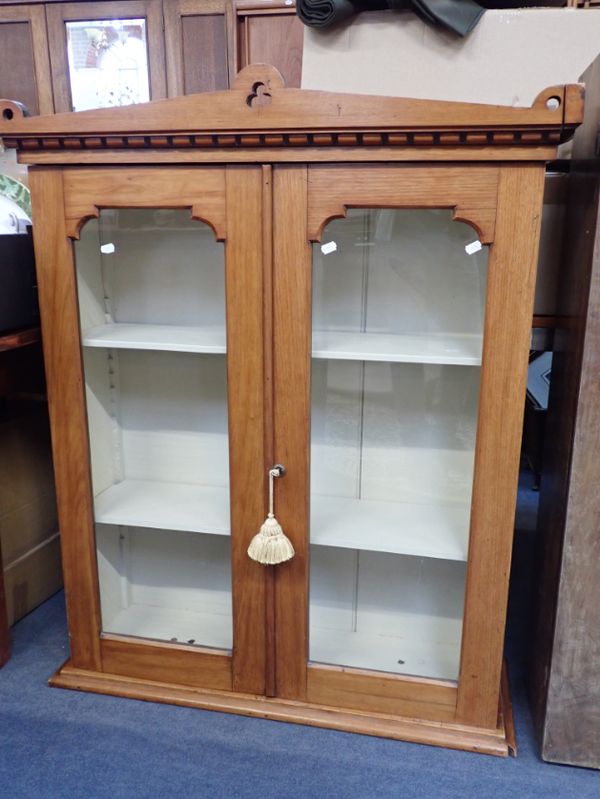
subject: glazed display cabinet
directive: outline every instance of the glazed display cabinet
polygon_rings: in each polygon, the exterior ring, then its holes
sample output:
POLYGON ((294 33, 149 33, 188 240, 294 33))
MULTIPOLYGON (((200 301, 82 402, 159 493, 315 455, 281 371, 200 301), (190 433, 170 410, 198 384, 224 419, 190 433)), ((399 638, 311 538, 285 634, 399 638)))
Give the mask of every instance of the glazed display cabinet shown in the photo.
POLYGON ((275 69, 254 65, 241 72, 232 91, 29 120, 15 102, 0 103, 0 134, 29 167, 72 657, 51 680, 52 685, 246 714, 500 754, 510 745, 510 703, 502 673, 504 627, 544 168, 582 117, 581 86, 555 87, 542 93, 529 109, 330 94, 286 88, 275 69), (293 548, 293 558, 265 566, 247 554, 268 510, 270 471, 274 488, 275 515, 293 548))

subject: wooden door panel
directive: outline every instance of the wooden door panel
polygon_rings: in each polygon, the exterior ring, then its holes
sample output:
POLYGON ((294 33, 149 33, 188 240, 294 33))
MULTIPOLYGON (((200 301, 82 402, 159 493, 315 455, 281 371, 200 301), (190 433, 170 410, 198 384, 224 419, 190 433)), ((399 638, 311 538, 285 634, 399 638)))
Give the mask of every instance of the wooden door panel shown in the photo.
POLYGON ((365 166, 309 166, 305 184, 300 172, 292 180, 290 168, 276 167, 274 232, 275 270, 275 399, 286 412, 276 413, 275 444, 276 458, 294 463, 278 492, 278 512, 285 520, 300 556, 277 568, 277 683, 279 695, 376 712, 398 712, 494 729, 497 721, 505 609, 519 447, 521 402, 506 402, 501 412, 498 398, 515 397, 507 382, 510 362, 513 387, 521 388, 527 368, 527 316, 531 314, 536 229, 535 212, 540 196, 542 170, 526 166, 501 175, 497 166, 365 166), (308 604, 302 592, 308 584, 308 463, 297 454, 310 451, 310 337, 311 255, 308 241, 319 241, 326 222, 346 215, 351 208, 450 208, 455 220, 469 222, 481 242, 491 244, 486 308, 485 339, 477 429, 476 466, 459 683, 365 671, 361 669, 313 664, 306 669, 308 654, 308 604), (525 208, 510 211, 506 199, 510 190, 525 198, 525 208), (297 233, 304 195, 307 199, 306 238, 297 233), (525 237, 525 228, 534 232, 518 249, 520 264, 517 268, 513 236, 525 237), (295 317, 297 306, 302 306, 302 315, 295 317))
MULTIPOLYGON (((262 170, 254 166, 229 167, 124 169, 115 184, 114 170, 98 168, 75 169, 64 175, 54 169, 36 169, 31 177, 36 187, 36 242, 40 255, 38 267, 55 459, 67 602, 72 634, 72 666, 77 668, 208 688, 262 694, 265 690, 265 571, 246 556, 247 545, 264 517, 265 474, 264 470, 263 351, 262 170), (186 645, 183 638, 158 637, 163 641, 142 640, 126 635, 102 634, 88 434, 74 250, 70 239, 78 239, 85 221, 99 216, 103 209, 189 209, 190 216, 209 224, 216 239, 225 241, 225 289, 227 300, 227 376, 228 392, 233 630, 233 653, 186 645), (47 207, 58 209, 51 220, 47 207)), ((154 554, 139 562, 152 566, 154 554)), ((174 566, 165 573, 174 578, 174 566)))

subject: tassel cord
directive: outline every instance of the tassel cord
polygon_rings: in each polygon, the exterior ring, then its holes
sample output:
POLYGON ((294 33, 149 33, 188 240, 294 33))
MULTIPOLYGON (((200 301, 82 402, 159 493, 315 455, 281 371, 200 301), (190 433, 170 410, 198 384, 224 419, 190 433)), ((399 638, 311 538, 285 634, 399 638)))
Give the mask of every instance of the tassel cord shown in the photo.
POLYGON ((274 518, 274 479, 280 476, 279 469, 271 469, 269 472, 269 505, 268 518, 274 518))

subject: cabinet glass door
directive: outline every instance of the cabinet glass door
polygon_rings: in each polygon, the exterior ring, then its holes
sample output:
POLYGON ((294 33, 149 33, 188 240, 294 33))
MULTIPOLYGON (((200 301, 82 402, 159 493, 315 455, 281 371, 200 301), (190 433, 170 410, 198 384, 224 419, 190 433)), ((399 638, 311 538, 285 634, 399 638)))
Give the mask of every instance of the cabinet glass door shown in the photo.
POLYGON ((75 248, 91 460, 102 632, 227 650, 232 648, 232 610, 231 587, 224 263, 224 247, 207 224, 190 218, 190 210, 166 209, 106 209, 84 226, 75 248))
POLYGON ((450 209, 407 210, 354 208, 326 225, 319 244, 313 244, 313 273, 309 660, 316 663, 456 681, 459 671, 486 287, 487 248, 480 248, 474 228, 453 220, 450 209))

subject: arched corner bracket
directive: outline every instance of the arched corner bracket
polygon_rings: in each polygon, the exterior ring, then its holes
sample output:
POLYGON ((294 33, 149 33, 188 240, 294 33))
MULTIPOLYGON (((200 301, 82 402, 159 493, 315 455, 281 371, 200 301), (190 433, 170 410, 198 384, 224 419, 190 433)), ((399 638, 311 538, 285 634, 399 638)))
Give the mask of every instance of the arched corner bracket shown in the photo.
POLYGON ((217 241, 225 241, 226 236, 225 223, 225 218, 219 219, 211 218, 204 212, 199 204, 193 204, 190 210, 190 217, 195 220, 205 223, 211 228, 217 241))
POLYGON ((99 217, 99 208, 95 206, 92 206, 81 214, 76 217, 67 217, 66 222, 66 233, 69 238, 75 240, 79 240, 82 228, 87 221, 99 217))
MULTIPOLYGON (((496 208, 468 208, 458 205, 454 206, 448 206, 452 211, 452 220, 470 225, 475 230, 482 244, 491 244, 494 240, 496 208)), ((317 219, 312 217, 309 210, 308 225, 308 237, 311 242, 320 243, 325 228, 330 221, 339 218, 345 218, 349 207, 358 207, 351 204, 346 205, 340 203, 329 207, 325 215, 317 219)), ((385 206, 381 205, 376 208, 388 207, 397 210, 414 210, 417 206, 385 206)), ((428 207, 431 211, 442 206, 437 205, 428 207)), ((359 207, 368 207, 361 204, 359 207)), ((422 205, 418 208, 425 209, 422 205)))
POLYGON ((479 239, 482 244, 490 244, 494 241, 496 208, 467 208, 457 205, 452 210, 452 219, 457 222, 462 222, 472 227, 478 235, 479 239))
POLYGON ((334 207, 332 206, 327 209, 326 215, 318 218, 312 216, 310 210, 308 216, 308 240, 320 244, 324 230, 328 223, 334 219, 342 218, 346 217, 349 206, 339 203, 334 207))

